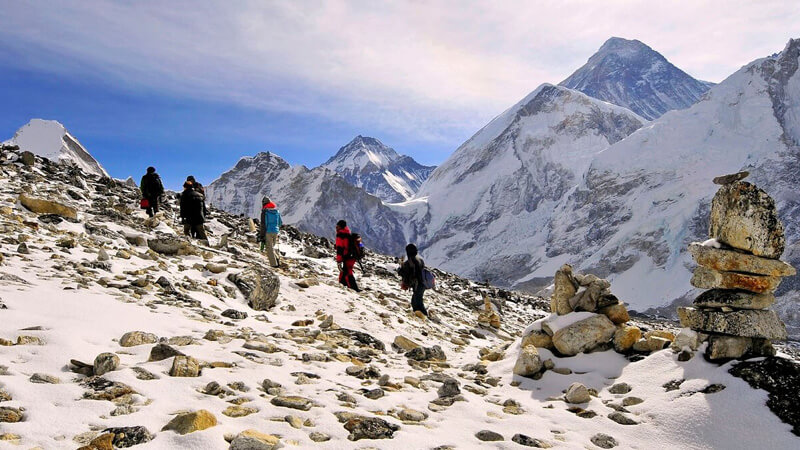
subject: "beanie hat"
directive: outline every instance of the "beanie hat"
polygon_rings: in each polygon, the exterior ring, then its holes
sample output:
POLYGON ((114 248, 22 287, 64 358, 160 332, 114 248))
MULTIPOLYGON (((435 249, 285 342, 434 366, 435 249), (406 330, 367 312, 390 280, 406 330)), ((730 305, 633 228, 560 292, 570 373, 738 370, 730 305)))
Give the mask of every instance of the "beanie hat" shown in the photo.
POLYGON ((187 189, 192 188, 192 183, 188 181, 187 181, 183 184, 183 188, 187 189))
POLYGON ((157 170, 153 167, 151 166, 147 168, 147 172, 148 174, 151 173, 153 173, 157 170))
POLYGON ((271 202, 270 198, 266 196, 265 196, 263 197, 262 198, 262 205, 264 205, 271 202))

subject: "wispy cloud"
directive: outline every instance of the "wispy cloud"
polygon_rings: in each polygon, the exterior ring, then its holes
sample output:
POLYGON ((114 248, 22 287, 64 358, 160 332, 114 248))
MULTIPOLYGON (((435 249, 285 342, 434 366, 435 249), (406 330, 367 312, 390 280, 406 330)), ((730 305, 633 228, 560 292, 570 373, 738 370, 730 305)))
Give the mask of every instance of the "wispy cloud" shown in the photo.
POLYGON ((0 56, 5 64, 132 89, 153 91, 165 95, 237 104, 260 109, 312 115, 394 133, 414 133, 418 139, 436 141, 474 130, 543 82, 559 82, 580 65, 611 35, 640 39, 694 76, 717 82, 751 60, 779 50, 800 23, 800 10, 794 1, 721 1, 693 2, 663 1, 566 2, 372 1, 151 1, 117 2, 94 0, 59 2, 1 0, 5 22, 0 27, 0 56))

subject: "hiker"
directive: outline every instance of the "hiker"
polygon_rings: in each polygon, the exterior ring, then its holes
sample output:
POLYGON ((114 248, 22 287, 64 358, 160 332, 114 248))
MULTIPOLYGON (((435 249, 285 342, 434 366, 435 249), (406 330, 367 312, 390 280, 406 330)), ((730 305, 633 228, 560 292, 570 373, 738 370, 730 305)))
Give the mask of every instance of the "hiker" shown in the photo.
POLYGON ((355 256, 354 249, 350 249, 350 237, 351 233, 345 220, 339 220, 336 225, 336 237, 335 246, 337 254, 336 255, 337 266, 339 270, 339 282, 343 285, 358 292, 361 290, 358 287, 353 273, 353 269, 357 260, 355 256))
POLYGON ((204 196, 193 188, 193 183, 188 181, 183 184, 184 190, 180 196, 180 216, 184 225, 184 233, 189 236, 202 240, 208 240, 204 228, 205 217, 203 208, 204 196))
POLYGON ((196 181, 195 176, 189 175, 186 180, 187 182, 191 182, 193 189, 203 195, 204 199, 203 204, 203 210, 205 217, 209 216, 209 212, 206 206, 205 201, 205 190, 202 184, 196 181))
POLYGON ((142 178, 140 184, 140 188, 143 198, 147 203, 146 212, 149 217, 153 217, 158 211, 159 198, 164 192, 164 188, 161 180, 154 167, 151 166, 147 168, 147 173, 142 178))
POLYGON ((279 263, 276 256, 274 248, 277 243, 279 230, 282 224, 282 219, 280 213, 273 202, 266 196, 262 198, 262 206, 258 237, 258 241, 262 243, 262 250, 265 249, 269 260, 272 267, 279 267, 279 263))
POLYGON ((412 289, 413 292, 411 301, 412 309, 415 315, 421 318, 428 318, 428 312, 423 303, 423 295, 426 288, 423 279, 423 270, 425 266, 423 259, 419 256, 417 247, 413 244, 407 244, 406 249, 407 260, 401 266, 398 271, 402 279, 401 286, 402 290, 412 289))

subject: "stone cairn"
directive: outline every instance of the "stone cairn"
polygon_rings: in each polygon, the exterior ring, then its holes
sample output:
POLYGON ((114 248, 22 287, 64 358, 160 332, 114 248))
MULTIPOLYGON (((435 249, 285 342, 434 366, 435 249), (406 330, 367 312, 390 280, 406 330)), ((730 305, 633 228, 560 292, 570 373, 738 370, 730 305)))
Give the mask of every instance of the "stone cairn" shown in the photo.
POLYGON ((514 370, 515 374, 535 378, 547 364, 538 364, 538 349, 545 348, 561 356, 573 356, 579 353, 613 349, 622 354, 637 353, 648 353, 661 350, 670 346, 675 337, 672 333, 661 330, 651 330, 643 334, 641 329, 628 323, 630 319, 627 309, 610 290, 610 282, 595 275, 575 273, 570 265, 565 264, 555 274, 553 292, 551 298, 551 315, 533 323, 523 336, 520 346, 520 353, 514 370))
POLYGON ((785 326, 776 313, 767 308, 775 302, 774 292, 784 277, 795 275, 796 271, 791 265, 779 260, 785 246, 784 228, 778 217, 774 200, 764 191, 750 183, 742 181, 748 172, 714 178, 714 183, 722 185, 712 200, 709 233, 711 239, 703 243, 691 243, 689 249, 698 265, 691 280, 693 286, 707 290, 694 300, 693 307, 678 307, 678 314, 682 325, 694 331, 680 334, 694 335, 694 347, 707 339, 706 357, 710 360, 723 360, 753 356, 770 356, 776 353, 770 341, 787 339, 785 326))

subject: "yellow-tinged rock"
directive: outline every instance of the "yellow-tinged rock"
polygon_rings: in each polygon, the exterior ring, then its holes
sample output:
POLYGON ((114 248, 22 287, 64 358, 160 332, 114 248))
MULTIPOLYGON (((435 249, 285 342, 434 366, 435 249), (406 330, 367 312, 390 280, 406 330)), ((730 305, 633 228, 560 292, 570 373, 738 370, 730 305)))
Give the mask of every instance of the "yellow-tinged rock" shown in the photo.
POLYGON ((217 425, 217 419, 212 413, 206 410, 200 410, 192 412, 180 414, 175 417, 166 425, 162 429, 162 431, 166 431, 170 430, 182 435, 188 434, 196 431, 200 431, 217 425))
POLYGON ((630 318, 629 314, 626 308, 622 303, 617 304, 605 307, 599 310, 600 313, 605 315, 615 324, 622 324, 628 322, 630 318))
POLYGON ((532 330, 529 334, 524 337, 522 341, 521 346, 523 348, 528 345, 532 345, 537 348, 553 349, 552 337, 543 330, 532 330))
POLYGON ((636 342, 642 337, 642 332, 638 327, 632 326, 622 325, 617 327, 613 339, 614 347, 617 352, 623 353, 631 350, 636 342))
POLYGON ((33 212, 39 214, 53 214, 72 219, 77 219, 77 211, 76 209, 54 201, 37 198, 29 196, 23 193, 19 196, 18 200, 24 207, 33 212))
POLYGON ((674 333, 664 330, 651 330, 644 334, 645 339, 649 339, 652 337, 657 337, 665 339, 671 342, 675 340, 675 336, 674 333))
POLYGON ((394 340, 393 345, 407 352, 415 348, 420 347, 420 345, 414 341, 399 334, 394 340))

